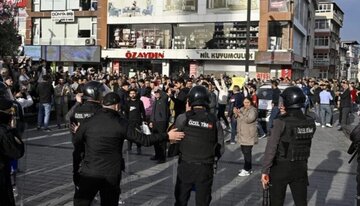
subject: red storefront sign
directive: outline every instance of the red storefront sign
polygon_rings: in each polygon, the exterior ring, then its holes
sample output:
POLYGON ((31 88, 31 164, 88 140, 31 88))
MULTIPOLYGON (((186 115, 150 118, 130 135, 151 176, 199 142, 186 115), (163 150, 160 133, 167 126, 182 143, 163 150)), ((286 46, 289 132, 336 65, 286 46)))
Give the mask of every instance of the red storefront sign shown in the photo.
POLYGON ((190 68, 189 71, 190 69, 189 73, 190 75, 188 76, 193 77, 191 76, 197 77, 197 73, 198 65, 196 64, 190 64, 189 67, 190 68))
POLYGON ((127 51, 125 55, 126 59, 164 59, 165 56, 164 53, 158 52, 135 52, 127 51))
POLYGON ((270 73, 257 72, 256 75, 256 77, 262 80, 266 80, 270 79, 270 73))
POLYGON ((281 72, 281 77, 283 78, 287 78, 291 79, 292 74, 292 70, 290 69, 282 69, 281 72))
POLYGON ((113 66, 112 70, 113 68, 113 73, 119 74, 120 72, 120 62, 118 61, 113 61, 113 66))

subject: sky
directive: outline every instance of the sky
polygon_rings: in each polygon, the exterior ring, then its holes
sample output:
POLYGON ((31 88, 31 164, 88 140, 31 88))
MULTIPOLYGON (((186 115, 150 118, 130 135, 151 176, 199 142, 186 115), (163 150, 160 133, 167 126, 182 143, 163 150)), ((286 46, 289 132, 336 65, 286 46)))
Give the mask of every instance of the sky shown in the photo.
POLYGON ((357 40, 360 44, 360 21, 359 23, 360 17, 360 0, 334 0, 344 13, 344 23, 343 27, 340 31, 341 40, 357 40))

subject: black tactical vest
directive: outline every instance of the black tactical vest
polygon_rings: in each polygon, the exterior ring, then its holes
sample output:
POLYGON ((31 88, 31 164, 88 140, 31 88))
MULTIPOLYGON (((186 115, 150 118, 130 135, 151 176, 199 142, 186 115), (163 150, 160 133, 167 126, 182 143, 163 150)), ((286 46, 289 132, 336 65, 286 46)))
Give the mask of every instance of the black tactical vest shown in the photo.
POLYGON ((310 155, 311 141, 315 132, 316 128, 315 123, 313 118, 305 116, 302 117, 286 116, 284 117, 280 117, 280 121, 281 120, 285 122, 285 128, 281 136, 277 151, 276 158, 278 160, 299 161, 303 161, 308 159, 310 155))
POLYGON ((191 163, 196 163, 213 164, 215 155, 215 150, 217 143, 217 138, 216 117, 206 111, 199 110, 201 111, 191 111, 186 113, 186 121, 185 126, 183 130, 185 134, 185 138, 180 142, 180 156, 181 160, 191 163))
POLYGON ((86 102, 75 109, 74 115, 72 119, 71 118, 71 122, 77 122, 81 123, 86 119, 92 117, 98 110, 102 108, 102 107, 99 103, 91 102, 88 101, 86 102))

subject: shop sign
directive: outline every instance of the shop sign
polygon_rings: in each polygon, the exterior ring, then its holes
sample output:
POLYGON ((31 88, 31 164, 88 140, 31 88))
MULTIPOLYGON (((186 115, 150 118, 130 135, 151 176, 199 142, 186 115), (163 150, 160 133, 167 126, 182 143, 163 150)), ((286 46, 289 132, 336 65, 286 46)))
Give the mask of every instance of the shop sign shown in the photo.
POLYGON ((292 75, 292 70, 290 69, 282 69, 281 72, 281 77, 283 78, 287 78, 291 79, 292 75))
MULTIPOLYGON (((244 52, 231 52, 233 53, 225 52, 203 52, 201 53, 200 54, 200 59, 225 59, 242 60, 246 60, 246 53, 244 52)), ((254 60, 254 53, 250 52, 252 53, 249 53, 249 60, 254 60)))
POLYGON ((128 51, 125 54, 126 59, 164 59, 165 55, 164 56, 164 52, 138 52, 132 51, 134 52, 128 51))
POLYGON ((258 72, 256 74, 256 78, 258 78, 264 80, 270 79, 270 73, 258 72))
POLYGON ((56 22, 74 22, 75 20, 75 18, 74 11, 55 11, 51 12, 51 19, 56 22))

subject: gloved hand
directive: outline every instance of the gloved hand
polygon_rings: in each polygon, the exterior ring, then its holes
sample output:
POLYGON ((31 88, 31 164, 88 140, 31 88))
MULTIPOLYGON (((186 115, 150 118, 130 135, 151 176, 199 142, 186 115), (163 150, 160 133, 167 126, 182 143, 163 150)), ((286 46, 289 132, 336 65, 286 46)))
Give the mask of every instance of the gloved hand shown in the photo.
POLYGON ((78 186, 80 182, 80 174, 78 172, 74 172, 73 175, 73 181, 75 186, 78 186))
POLYGON ((261 180, 263 188, 266 189, 267 189, 270 179, 269 181, 269 175, 267 174, 262 174, 261 180))

